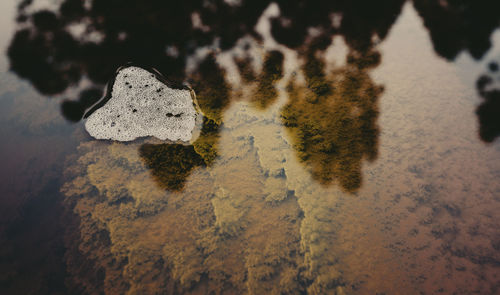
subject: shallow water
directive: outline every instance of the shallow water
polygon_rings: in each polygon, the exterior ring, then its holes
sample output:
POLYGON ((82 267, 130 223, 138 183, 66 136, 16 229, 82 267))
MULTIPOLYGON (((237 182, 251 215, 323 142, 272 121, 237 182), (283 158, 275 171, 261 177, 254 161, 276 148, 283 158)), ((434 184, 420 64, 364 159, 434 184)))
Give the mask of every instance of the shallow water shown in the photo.
POLYGON ((0 44, 6 53, 0 59, 1 180, 0 233, 0 294, 479 294, 500 293, 500 197, 500 116, 497 62, 500 56, 500 10, 493 0, 488 3, 439 1, 391 1, 381 6, 361 1, 352 4, 249 1, 178 4, 173 8, 158 0, 140 4, 132 0, 114 8, 111 1, 36 1, 16 8, 16 1, 4 1, 0 44), (80 116, 97 101, 116 68, 131 61, 156 68, 171 81, 187 81, 197 93, 197 100, 205 116, 200 136, 189 145, 163 142, 149 137, 129 143, 94 140, 86 133, 80 116), (48 8, 55 13, 36 12, 48 8))

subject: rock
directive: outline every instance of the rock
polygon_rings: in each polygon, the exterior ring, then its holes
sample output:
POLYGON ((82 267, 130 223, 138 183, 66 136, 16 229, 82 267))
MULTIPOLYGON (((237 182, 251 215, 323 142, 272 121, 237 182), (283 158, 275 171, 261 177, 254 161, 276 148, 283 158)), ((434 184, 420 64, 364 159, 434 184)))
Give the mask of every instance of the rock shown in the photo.
POLYGON ((198 110, 194 93, 188 86, 172 86, 155 72, 134 66, 127 66, 118 70, 115 79, 109 84, 107 96, 85 115, 87 119, 85 127, 91 136, 97 139, 108 139, 120 141, 131 141, 137 138, 152 136, 161 140, 180 141, 188 142, 192 139, 197 120, 201 119, 201 115, 198 110))

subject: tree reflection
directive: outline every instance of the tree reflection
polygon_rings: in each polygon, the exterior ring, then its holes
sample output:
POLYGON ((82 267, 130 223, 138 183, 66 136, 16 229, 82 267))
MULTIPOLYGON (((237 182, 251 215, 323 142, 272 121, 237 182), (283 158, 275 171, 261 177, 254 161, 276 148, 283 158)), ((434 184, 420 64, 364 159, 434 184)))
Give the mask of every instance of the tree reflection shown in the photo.
POLYGON ((423 19, 425 27, 428 29, 436 52, 447 59, 452 60, 462 51, 468 51, 475 59, 480 59, 491 46, 490 36, 495 29, 499 27, 500 23, 500 2, 495 0, 478 1, 470 0, 445 0, 441 1, 415 0, 413 2, 416 9, 423 19))
POLYGON ((217 149, 219 137, 219 130, 222 124, 222 114, 225 108, 229 105, 230 99, 229 87, 225 80, 225 73, 217 64, 213 55, 209 55, 199 64, 199 71, 191 78, 194 86, 197 90, 197 101, 205 116, 200 134, 196 141, 191 145, 187 146, 180 144, 144 144, 139 148, 140 155, 146 165, 152 172, 154 178, 160 187, 171 190, 182 190, 186 179, 189 175, 191 171, 197 167, 211 165, 217 156, 217 149))
MULTIPOLYGON (((174 182, 170 177, 174 171, 169 172, 163 168, 169 161, 168 157, 157 155, 160 150, 171 156, 164 145, 144 146, 141 150, 143 158, 162 187, 176 190, 182 188, 182 184, 192 168, 199 165, 210 165, 217 156, 218 133, 223 123, 222 115, 232 96, 224 71, 217 63, 215 54, 210 54, 197 63, 193 74, 187 75, 185 61, 201 47, 214 45, 222 51, 232 48, 243 36, 251 36, 257 41, 261 38, 255 31, 255 25, 271 1, 242 1, 233 5, 225 1, 195 1, 187 4, 169 1, 150 1, 138 5, 136 1, 65 0, 56 11, 41 11, 28 14, 29 0, 19 5, 19 21, 23 26, 15 35, 8 51, 12 70, 22 77, 31 81, 40 92, 49 95, 57 94, 73 87, 85 77, 94 84, 82 91, 78 100, 65 100, 62 104, 62 113, 68 120, 78 121, 84 112, 101 97, 101 89, 119 66, 131 61, 138 64, 156 67, 167 79, 178 82, 188 79, 197 93, 198 102, 205 116, 201 134, 189 154, 192 161, 185 162, 184 170, 174 182)), ((384 38, 401 9, 404 0, 392 0, 382 6, 359 0, 354 3, 313 1, 277 2, 282 14, 272 20, 272 35, 279 42, 297 51, 307 62, 303 70, 320 108, 345 96, 343 107, 357 109, 345 113, 356 113, 359 106, 351 102, 347 88, 341 92, 334 90, 336 84, 334 76, 354 79, 351 84, 364 83, 370 79, 359 66, 349 66, 358 69, 356 74, 340 70, 327 79, 322 69, 313 66, 320 61, 312 56, 314 51, 325 51, 334 35, 342 35, 353 52, 370 52, 375 41, 384 38), (312 34, 310 27, 321 33, 310 43, 312 34), (371 9, 358 9, 361 5, 371 9)), ((271 50, 266 55, 261 73, 253 73, 243 59, 238 63, 241 76, 248 82, 257 81, 253 98, 256 108, 265 109, 277 99, 276 83, 283 77, 283 53, 271 50)), ((354 190, 360 186, 359 166, 362 156, 344 157, 342 168, 331 168, 341 162, 324 161, 321 169, 311 169, 315 178, 325 184, 340 176, 340 169, 347 169, 351 183, 340 181, 347 190, 354 190), (352 160, 352 168, 346 168, 352 160)), ((325 157, 333 159, 334 150, 316 149, 306 149, 302 147, 297 150, 302 160, 304 152, 310 156, 308 164, 319 163, 325 157)), ((366 137, 365 144, 376 144, 376 134, 370 124, 354 123, 349 127, 366 137)), ((354 144, 350 139, 335 135, 335 126, 327 124, 317 135, 328 137, 334 135, 335 148, 342 146, 341 139, 346 139, 345 146, 354 144)), ((304 131, 307 124, 314 125, 325 119, 325 114, 314 118, 295 114, 302 125, 298 129, 304 131)), ((300 111, 287 107, 290 114, 300 111)), ((336 157, 348 156, 339 151, 336 157)), ((312 140, 304 136, 299 142, 312 140)))
POLYGON ((275 50, 268 53, 265 58, 263 67, 262 72, 257 78, 257 88, 252 98, 258 108, 265 109, 273 103, 276 99, 278 95, 275 85, 283 76, 283 63, 284 57, 282 53, 275 50))
MULTIPOLYGON (((119 1, 96 0, 92 1, 74 0, 65 0, 55 12, 46 10, 29 14, 27 9, 32 1, 24 1, 19 7, 19 21, 22 28, 15 34, 8 51, 12 70, 21 77, 28 80, 42 93, 48 95, 58 94, 85 78, 102 87, 113 75, 115 70, 122 65, 131 62, 148 67, 155 67, 170 80, 180 83, 186 79, 185 69, 187 57, 197 49, 217 42, 222 50, 232 47, 236 41, 246 34, 251 34, 258 18, 269 1, 245 1, 239 6, 230 5, 223 1, 192 1, 188 3, 158 0, 143 2, 133 0, 119 1)), ((74 120, 76 116, 70 115, 70 119, 74 120)), ((73 103, 72 108, 79 107, 73 103)))
MULTIPOLYGON (((217 51, 224 53, 245 36, 258 43, 261 37, 255 32, 255 25, 271 1, 257 0, 226 1, 222 0, 167 1, 163 0, 63 0, 55 11, 28 12, 32 0, 24 0, 19 7, 20 30, 16 32, 8 51, 12 70, 45 95, 60 94, 85 80, 89 83, 76 99, 62 101, 62 113, 68 120, 79 121, 84 112, 100 98, 105 84, 119 67, 129 62, 155 68, 173 82, 188 80, 196 91, 199 104, 205 116, 199 138, 190 146, 171 144, 133 144, 86 142, 81 144, 79 157, 71 162, 67 172, 71 178, 62 189, 71 208, 82 220, 69 239, 68 271, 80 293, 216 293, 222 290, 232 293, 289 294, 302 293, 331 294, 348 286, 337 267, 337 258, 331 249, 336 228, 330 195, 320 196, 303 188, 291 191, 285 182, 288 173, 281 165, 274 170, 274 185, 265 185, 270 176, 260 172, 270 169, 258 158, 260 150, 239 136, 219 166, 214 164, 219 154, 220 131, 224 128, 224 112, 236 96, 227 81, 227 74, 217 62, 217 51), (187 59, 196 56, 201 48, 216 48, 187 72, 187 59), (190 174, 198 176, 190 187, 186 180, 190 174), (198 167, 213 167, 213 175, 198 167), (284 196, 272 197, 275 191, 287 192, 284 196)), ((281 121, 291 136, 294 152, 316 181, 326 185, 337 183, 346 191, 355 193, 362 185, 362 163, 378 157, 378 102, 383 90, 368 75, 382 60, 375 46, 386 37, 405 0, 369 1, 277 0, 281 15, 271 20, 271 34, 278 43, 295 51, 303 64, 286 89, 288 100, 281 111, 281 121), (342 36, 349 49, 346 65, 327 71, 324 55, 334 36, 342 36)), ((494 2, 413 0, 431 35, 437 53, 449 59, 466 49, 479 59, 489 47, 489 36, 498 23, 494 2)), ((263 71, 254 72, 249 57, 238 58, 235 63, 244 83, 253 87, 251 102, 259 109, 268 109, 278 98, 277 84, 285 76, 283 52, 264 49, 263 71)), ((499 93, 486 88, 482 77, 478 82, 478 89, 486 101, 477 111, 481 124, 481 138, 491 142, 498 134, 499 93)))
MULTIPOLYGON (((454 60, 460 52, 467 51, 474 59, 480 60, 491 47, 491 35, 500 25, 500 2, 495 0, 480 1, 468 0, 446 0, 442 1, 414 0, 414 6, 423 19, 425 26, 429 31, 435 50, 439 55, 449 60, 454 60)), ((500 122, 498 118, 500 114, 499 90, 486 90, 486 86, 492 81, 488 76, 480 76, 476 84, 476 88, 485 102, 478 107, 476 111, 480 125, 479 136, 484 142, 492 142, 500 133, 500 122)))
POLYGON ((145 144, 140 147, 139 152, 141 157, 149 169, 151 169, 154 178, 160 187, 172 190, 181 190, 184 186, 185 180, 193 169, 204 164, 203 159, 197 154, 192 146, 187 146, 179 144, 161 144, 157 145, 151 144, 145 144))
MULTIPOLYGON (((8 51, 12 70, 21 77, 30 81, 42 94, 51 95, 58 94, 78 84, 83 79, 89 79, 93 85, 82 92, 77 100, 65 100, 62 105, 62 113, 68 120, 77 121, 88 107, 100 98, 99 92, 118 67, 130 61, 148 67, 155 67, 170 80, 177 82, 186 81, 186 59, 200 48, 214 46, 224 51, 231 48, 244 36, 251 36, 259 41, 260 35, 254 30, 259 18, 271 2, 266 0, 250 1, 197 0, 186 3, 156 0, 139 3, 133 0, 92 0, 63 0, 56 9, 31 12, 30 8, 35 0, 25 0, 20 3, 17 18, 21 28, 14 36, 8 51)), ((319 32, 323 40, 318 49, 326 49, 333 35, 342 35, 351 49, 361 52, 369 50, 374 44, 384 39, 401 10, 404 0, 391 0, 381 3, 363 0, 349 1, 282 1, 277 1, 281 15, 272 19, 271 33, 277 42, 299 51, 311 36, 311 30, 319 32)), ((499 1, 448 0, 442 1, 414 0, 413 3, 430 33, 436 53, 452 61, 461 51, 467 51, 478 60, 491 47, 490 34, 499 26, 500 16, 497 12, 500 8, 499 1)), ((251 73, 241 73, 246 79, 259 79, 257 106, 265 109, 267 101, 272 102, 276 95, 272 80, 279 76, 279 69, 275 68, 273 73, 268 72, 252 77, 251 73)), ((219 102, 205 103, 207 114, 213 115, 219 102)), ((491 121, 481 119, 484 125, 491 121)), ((208 84, 215 81, 204 81, 208 84)))
POLYGON ((489 65, 489 73, 481 76, 477 79, 476 86, 479 94, 485 101, 477 108, 476 113, 478 115, 480 127, 479 134, 482 140, 489 143, 494 141, 500 134, 500 90, 496 84, 495 86, 495 77, 491 77, 498 75, 498 64, 492 61, 489 65))
POLYGON ((309 28, 315 28, 324 34, 324 38, 327 42, 322 45, 326 46, 329 44, 328 37, 336 34, 344 36, 347 44, 352 48, 359 50, 365 50, 373 45, 374 38, 384 39, 398 15, 405 0, 390 0, 381 2, 360 0, 350 1, 292 1, 280 0, 278 2, 281 13, 280 17, 273 20, 272 27, 272 33, 277 41, 292 48, 297 48, 302 46, 309 35, 309 28))
POLYGON ((306 86, 298 86, 295 81, 291 81, 287 89, 290 97, 282 112, 282 117, 284 124, 290 131, 299 159, 307 165, 315 179, 324 184, 328 184, 335 180, 347 191, 356 191, 361 185, 361 164, 363 159, 374 160, 377 155, 378 127, 376 123, 378 115, 378 99, 382 91, 382 87, 374 85, 366 70, 379 64, 380 57, 376 52, 370 51, 358 57, 354 52, 350 57, 347 65, 330 73, 325 73, 323 62, 310 53, 304 68, 306 76, 306 86))

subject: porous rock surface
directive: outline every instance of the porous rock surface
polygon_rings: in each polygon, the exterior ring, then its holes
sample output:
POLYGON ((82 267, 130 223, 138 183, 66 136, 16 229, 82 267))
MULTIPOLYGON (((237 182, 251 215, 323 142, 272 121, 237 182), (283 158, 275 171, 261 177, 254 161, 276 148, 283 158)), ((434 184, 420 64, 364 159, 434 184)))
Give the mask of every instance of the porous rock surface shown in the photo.
POLYGON ((94 111, 87 119, 85 127, 91 136, 97 139, 107 139, 121 141, 131 141, 137 138, 152 136, 162 140, 181 141, 190 142, 196 123, 196 118, 198 114, 189 89, 174 89, 157 79, 155 74, 139 67, 129 66, 118 71, 113 84, 109 100, 101 107, 94 111))

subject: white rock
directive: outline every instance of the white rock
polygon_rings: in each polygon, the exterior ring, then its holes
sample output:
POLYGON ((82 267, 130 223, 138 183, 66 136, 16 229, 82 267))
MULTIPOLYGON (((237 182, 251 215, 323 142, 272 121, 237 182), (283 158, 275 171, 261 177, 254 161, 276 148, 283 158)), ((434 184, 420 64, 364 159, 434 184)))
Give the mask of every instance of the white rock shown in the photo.
POLYGON ((190 89, 172 89, 158 79, 153 73, 138 67, 130 66, 119 70, 111 88, 110 99, 101 107, 91 113, 84 126, 91 136, 97 139, 108 139, 120 141, 130 141, 140 137, 152 136, 162 140, 181 141, 187 142, 191 140, 199 113, 190 89))

